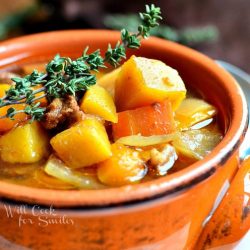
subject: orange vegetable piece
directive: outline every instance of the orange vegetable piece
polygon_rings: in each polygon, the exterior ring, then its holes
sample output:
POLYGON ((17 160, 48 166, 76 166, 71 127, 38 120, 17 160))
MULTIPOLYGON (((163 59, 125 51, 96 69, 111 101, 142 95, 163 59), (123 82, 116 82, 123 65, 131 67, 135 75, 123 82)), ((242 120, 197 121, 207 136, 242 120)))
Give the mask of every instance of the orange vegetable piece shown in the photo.
POLYGON ((99 180, 104 184, 111 186, 120 186, 137 182, 143 178, 146 174, 146 170, 144 165, 144 161, 141 158, 138 152, 121 144, 116 143, 111 146, 112 152, 112 157, 98 164, 98 168, 97 173, 99 180))
POLYGON ((143 107, 132 110, 129 110, 118 113, 118 123, 112 125, 113 131, 113 135, 115 140, 122 137, 133 135, 137 135, 139 134, 143 136, 147 136, 169 134, 175 132, 175 125, 171 103, 167 100, 163 101, 165 102, 157 103, 143 107))
MULTIPOLYGON (((23 113, 19 113, 15 117, 14 116, 15 120, 10 120, 12 119, 6 118, 0 119, 0 133, 3 133, 8 131, 13 128, 13 127, 19 123, 24 121, 27 120, 27 115, 23 113)), ((6 114, 8 109, 12 107, 16 109, 16 110, 20 110, 24 109, 25 105, 23 104, 19 104, 21 105, 14 105, 2 107, 0 109, 0 116, 5 116, 6 114)), ((5 97, 5 92, 12 86, 8 84, 0 84, 0 97, 1 99, 4 95, 5 97)))

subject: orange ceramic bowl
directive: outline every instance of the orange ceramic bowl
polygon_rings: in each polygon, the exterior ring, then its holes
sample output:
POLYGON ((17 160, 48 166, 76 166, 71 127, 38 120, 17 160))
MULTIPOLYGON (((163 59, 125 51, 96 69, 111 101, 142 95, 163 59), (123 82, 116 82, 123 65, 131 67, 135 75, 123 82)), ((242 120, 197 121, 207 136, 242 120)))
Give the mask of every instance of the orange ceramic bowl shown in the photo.
MULTIPOLYGON (((145 183, 101 190, 60 191, 40 189, 15 185, 0 181, 0 194, 2 201, 0 208, 0 249, 23 249, 53 249, 57 250, 72 249, 76 250, 131 249, 135 250, 144 249, 169 249, 173 250, 192 249, 208 217, 229 185, 238 168, 239 154, 238 149, 244 136, 247 125, 247 107, 242 91, 233 78, 212 60, 193 50, 174 43, 156 38, 151 38, 142 43, 141 50, 128 52, 138 55, 161 60, 178 70, 187 87, 196 89, 207 100, 216 106, 219 111, 219 122, 226 135, 223 139, 210 154, 203 159, 178 172, 145 183)), ((100 30, 92 31, 65 31, 45 33, 13 39, 0 44, 0 69, 5 69, 20 64, 49 60, 57 53, 68 56, 75 57, 80 55, 86 46, 90 46, 91 50, 100 49, 105 52, 108 43, 115 44, 119 37, 119 32, 100 30)))

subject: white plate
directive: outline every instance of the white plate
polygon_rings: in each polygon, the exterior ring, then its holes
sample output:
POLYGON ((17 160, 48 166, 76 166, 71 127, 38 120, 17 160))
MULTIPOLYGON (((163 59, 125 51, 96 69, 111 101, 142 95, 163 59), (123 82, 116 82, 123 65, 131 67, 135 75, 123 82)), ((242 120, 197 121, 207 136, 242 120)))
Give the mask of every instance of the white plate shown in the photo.
MULTIPOLYGON (((250 75, 237 67, 232 65, 228 63, 223 61, 217 60, 216 62, 225 69, 232 75, 233 75, 243 90, 244 94, 245 94, 248 105, 249 115, 250 113, 250 75)), ((248 129, 245 139, 240 149, 240 157, 243 158, 250 155, 250 129, 248 129)))

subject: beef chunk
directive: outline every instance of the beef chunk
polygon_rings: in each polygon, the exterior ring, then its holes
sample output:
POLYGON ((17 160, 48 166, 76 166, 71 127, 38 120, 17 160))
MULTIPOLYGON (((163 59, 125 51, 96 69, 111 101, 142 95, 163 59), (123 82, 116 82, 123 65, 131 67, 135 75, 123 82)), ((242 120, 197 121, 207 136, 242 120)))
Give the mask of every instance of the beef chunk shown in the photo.
POLYGON ((68 95, 63 98, 55 98, 48 106, 42 122, 44 127, 47 129, 54 129, 60 127, 65 127, 63 128, 70 126, 71 124, 81 120, 84 118, 84 114, 80 109, 78 104, 74 96, 68 95))

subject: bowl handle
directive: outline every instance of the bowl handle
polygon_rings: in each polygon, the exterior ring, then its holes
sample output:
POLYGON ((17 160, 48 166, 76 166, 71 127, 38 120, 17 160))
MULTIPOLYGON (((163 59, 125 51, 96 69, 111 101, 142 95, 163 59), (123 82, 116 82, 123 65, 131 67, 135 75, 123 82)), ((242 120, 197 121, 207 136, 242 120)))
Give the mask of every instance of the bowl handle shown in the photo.
POLYGON ((239 170, 233 180, 230 187, 227 192, 222 201, 214 213, 210 220, 206 225, 200 237, 196 246, 196 249, 200 249, 215 248, 219 250, 233 249, 237 250, 244 249, 249 249, 250 235, 250 164, 250 156, 243 161, 239 170))

